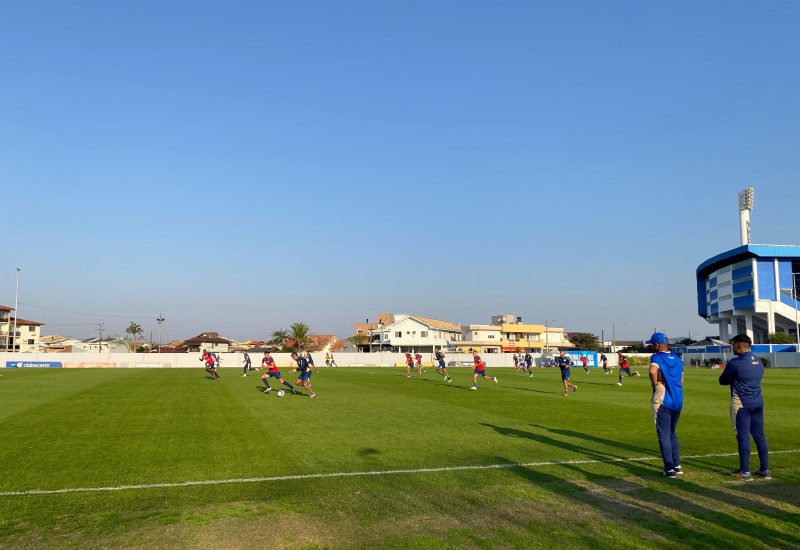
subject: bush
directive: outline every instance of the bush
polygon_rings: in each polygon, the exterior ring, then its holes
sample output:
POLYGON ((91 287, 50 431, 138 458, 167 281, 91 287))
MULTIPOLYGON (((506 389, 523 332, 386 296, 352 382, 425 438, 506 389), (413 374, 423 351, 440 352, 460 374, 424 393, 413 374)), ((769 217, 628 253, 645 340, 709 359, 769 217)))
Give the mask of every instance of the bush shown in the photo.
POLYGON ((704 366, 709 367, 710 367, 716 364, 724 364, 721 358, 717 357, 713 358, 707 358, 703 360, 704 366))
POLYGON ((759 358, 764 366, 766 368, 770 368, 771 366, 770 360, 766 357, 759 357, 759 358))

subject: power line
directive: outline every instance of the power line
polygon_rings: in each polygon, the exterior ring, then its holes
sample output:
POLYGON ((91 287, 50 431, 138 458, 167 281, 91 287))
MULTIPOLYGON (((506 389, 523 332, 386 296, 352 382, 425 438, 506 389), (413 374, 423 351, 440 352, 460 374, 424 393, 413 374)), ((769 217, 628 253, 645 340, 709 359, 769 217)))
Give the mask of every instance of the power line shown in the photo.
POLYGON ((22 302, 19 303, 29 307, 51 311, 80 315, 108 318, 135 319, 135 318, 148 319, 155 317, 154 315, 144 314, 129 314, 125 315, 82 312, 53 308, 22 302))

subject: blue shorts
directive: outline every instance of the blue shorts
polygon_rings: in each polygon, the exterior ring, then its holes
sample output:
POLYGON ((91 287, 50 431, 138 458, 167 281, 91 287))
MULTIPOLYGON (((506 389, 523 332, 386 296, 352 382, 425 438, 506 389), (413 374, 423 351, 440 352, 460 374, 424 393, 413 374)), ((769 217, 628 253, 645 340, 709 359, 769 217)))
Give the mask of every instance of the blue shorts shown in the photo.
POLYGON ((312 376, 312 372, 309 370, 307 371, 299 374, 298 379, 305 382, 309 381, 310 377, 312 376))
POLYGON ((486 376, 486 373, 484 369, 474 369, 474 374, 477 374, 481 376, 486 376))
POLYGON ((562 381, 569 380, 570 378, 570 368, 568 367, 561 367, 561 377, 562 381))
POLYGON ((629 367, 624 368, 620 367, 620 372, 623 372, 629 374, 627 375, 631 375, 631 372, 629 367))
POLYGON ((265 373, 268 378, 274 378, 281 379, 282 377, 280 373, 280 372, 269 372, 265 373))
POLYGON ((439 368, 444 369, 445 367, 445 362, 444 360, 440 360, 438 363, 439 368))

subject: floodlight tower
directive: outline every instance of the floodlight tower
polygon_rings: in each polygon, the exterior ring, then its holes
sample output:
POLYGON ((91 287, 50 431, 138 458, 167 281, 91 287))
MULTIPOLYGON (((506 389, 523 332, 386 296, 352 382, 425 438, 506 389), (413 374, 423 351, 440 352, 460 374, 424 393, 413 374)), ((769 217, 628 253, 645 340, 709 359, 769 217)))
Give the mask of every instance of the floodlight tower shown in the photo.
POLYGON ((754 189, 752 186, 748 186, 747 188, 738 194, 738 205, 740 217, 740 245, 749 245, 751 241, 750 236, 750 212, 752 211, 754 202, 754 189))

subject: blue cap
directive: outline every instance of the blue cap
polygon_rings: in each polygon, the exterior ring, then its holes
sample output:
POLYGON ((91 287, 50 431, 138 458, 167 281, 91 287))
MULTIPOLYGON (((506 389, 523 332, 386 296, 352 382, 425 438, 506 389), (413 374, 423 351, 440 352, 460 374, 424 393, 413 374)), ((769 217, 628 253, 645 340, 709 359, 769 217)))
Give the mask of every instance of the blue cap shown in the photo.
POLYGON ((645 341, 645 344, 655 345, 664 344, 668 344, 668 339, 665 333, 661 332, 656 332, 651 335, 649 340, 645 341))

